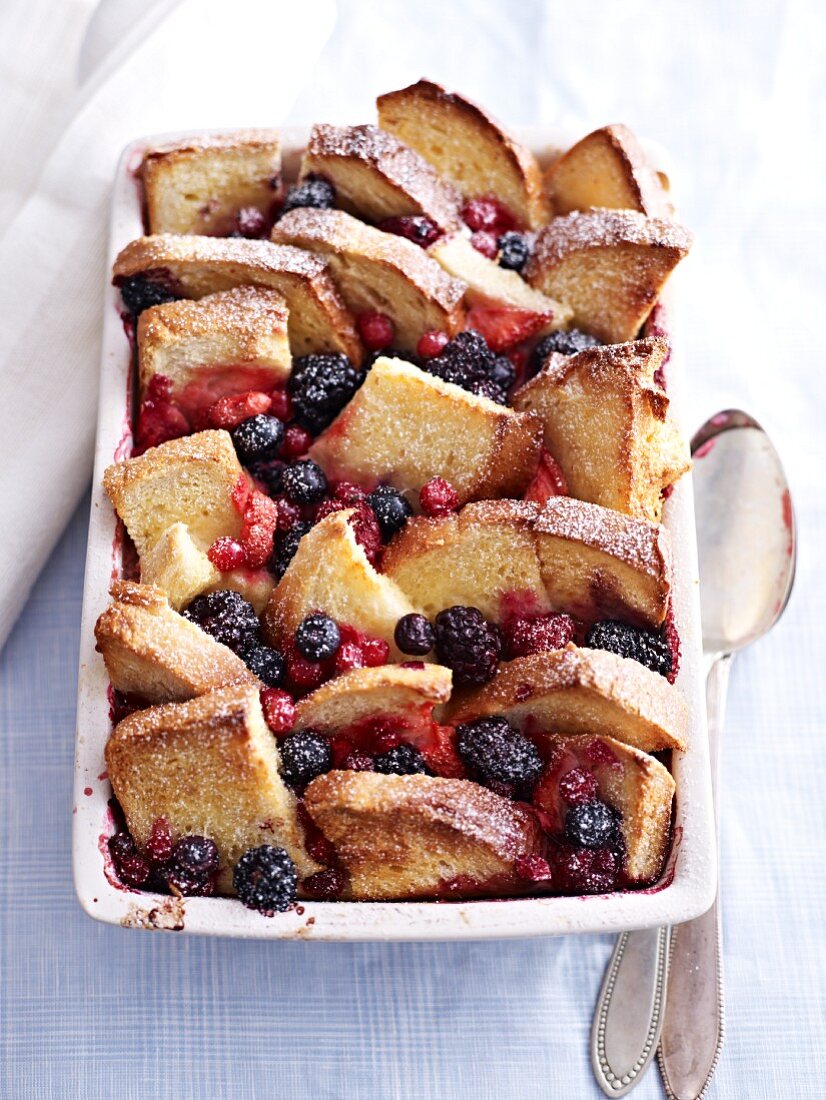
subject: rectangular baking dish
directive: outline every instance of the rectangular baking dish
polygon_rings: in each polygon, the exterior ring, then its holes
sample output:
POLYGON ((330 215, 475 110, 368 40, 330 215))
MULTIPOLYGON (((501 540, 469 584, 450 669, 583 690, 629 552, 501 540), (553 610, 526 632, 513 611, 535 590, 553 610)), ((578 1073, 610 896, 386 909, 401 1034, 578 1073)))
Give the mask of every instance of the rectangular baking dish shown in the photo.
MULTIPOLYGON (((663 875, 654 887, 599 896, 531 898, 458 902, 303 902, 289 912, 269 918, 227 898, 176 898, 133 891, 118 884, 112 873, 106 840, 114 828, 108 802, 112 793, 105 769, 104 748, 111 729, 109 680, 101 657, 95 652, 94 623, 109 601, 108 588, 122 566, 114 512, 101 486, 105 467, 129 454, 131 446, 131 355, 121 320, 119 296, 110 281, 111 264, 123 245, 143 234, 140 193, 134 172, 146 147, 189 134, 152 136, 132 143, 123 153, 115 177, 107 268, 102 274, 105 290, 99 409, 81 632, 73 818, 73 864, 76 893, 84 910, 95 919, 121 926, 262 939, 373 940, 453 940, 540 936, 579 932, 610 932, 682 922, 700 914, 712 905, 716 884, 716 851, 707 744, 692 487, 690 475, 683 478, 666 504, 664 521, 672 537, 674 566, 673 608, 684 654, 677 684, 691 709, 688 751, 674 756, 673 771, 677 786, 673 844, 663 875)), ((679 343, 670 319, 667 324, 674 346, 668 368, 669 393, 679 422, 685 378, 679 343)), ((577 137, 533 129, 520 134, 543 161, 577 137)), ((310 130, 296 127, 282 131, 285 176, 293 177, 310 130)), ((666 316, 673 317, 673 304, 669 300, 666 316)), ((653 151, 659 167, 663 154, 653 151)))

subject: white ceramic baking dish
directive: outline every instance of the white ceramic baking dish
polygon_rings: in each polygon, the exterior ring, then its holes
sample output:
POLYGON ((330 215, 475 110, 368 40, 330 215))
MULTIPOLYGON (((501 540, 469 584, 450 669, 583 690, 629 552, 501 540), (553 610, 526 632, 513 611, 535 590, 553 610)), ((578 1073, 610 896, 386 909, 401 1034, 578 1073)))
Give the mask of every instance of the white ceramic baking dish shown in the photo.
MULTIPOLYGON (((675 754, 673 768, 677 789, 673 847, 660 882, 651 888, 600 896, 535 898, 461 902, 304 902, 285 914, 266 917, 227 898, 175 898, 122 888, 113 877, 106 842, 114 828, 107 800, 112 796, 102 753, 111 729, 109 684, 103 661, 95 650, 93 627, 108 602, 108 585, 120 572, 120 552, 114 512, 102 488, 103 470, 114 460, 128 456, 131 445, 131 359, 121 320, 119 295, 110 282, 111 263, 122 246, 143 233, 139 190, 133 173, 146 147, 179 134, 138 140, 124 151, 115 178, 107 268, 102 273, 105 298, 98 425, 81 633, 74 789, 73 863, 76 892, 85 912, 98 920, 123 926, 264 939, 373 940, 450 940, 537 936, 577 932, 611 932, 686 921, 705 911, 712 903, 716 879, 716 855, 705 720, 693 499, 690 476, 683 478, 666 504, 665 521, 673 541, 675 578, 673 596, 676 621, 682 641, 683 658, 677 685, 690 707, 690 743, 685 754, 675 754)), ((679 342, 668 322, 675 349, 668 367, 669 391, 679 420, 685 379, 679 342)), ((532 130, 521 135, 543 160, 578 136, 532 130)), ((294 127, 283 131, 286 176, 293 174, 309 131, 294 127)))

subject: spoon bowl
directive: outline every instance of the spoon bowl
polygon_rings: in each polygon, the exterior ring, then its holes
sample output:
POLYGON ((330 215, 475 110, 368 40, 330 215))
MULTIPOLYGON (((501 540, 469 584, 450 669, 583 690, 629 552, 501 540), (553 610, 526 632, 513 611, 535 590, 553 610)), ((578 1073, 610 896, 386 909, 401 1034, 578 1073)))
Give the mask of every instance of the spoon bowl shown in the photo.
POLYGON ((708 654, 732 653, 749 645, 770 630, 784 610, 792 590, 796 556, 795 522, 788 484, 776 449, 758 421, 738 409, 718 413, 703 425, 692 440, 698 543, 703 644, 708 654))

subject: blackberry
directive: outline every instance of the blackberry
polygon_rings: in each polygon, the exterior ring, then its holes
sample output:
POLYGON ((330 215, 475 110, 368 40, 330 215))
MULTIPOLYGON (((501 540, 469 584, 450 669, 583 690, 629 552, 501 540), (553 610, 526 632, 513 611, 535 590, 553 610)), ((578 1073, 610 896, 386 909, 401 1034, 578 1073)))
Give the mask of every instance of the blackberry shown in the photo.
POLYGON ((285 849, 264 845, 247 851, 240 859, 233 872, 233 885, 244 906, 264 912, 285 911, 295 903, 298 877, 292 860, 285 849))
POLYGON ((599 346, 600 342, 596 337, 576 329, 572 329, 565 331, 556 331, 544 337, 537 345, 531 355, 530 367, 532 373, 538 373, 544 361, 551 353, 555 352, 565 355, 573 355, 590 347, 599 346))
POLYGON ((313 779, 331 769, 333 762, 331 745, 327 739, 315 731, 308 729, 291 734, 280 743, 282 774, 285 781, 294 787, 304 787, 313 779))
POLYGON ((490 680, 495 673, 501 650, 501 637, 496 626, 486 621, 479 610, 473 607, 455 606, 439 612, 435 620, 436 653, 441 663, 451 668, 457 685, 483 684, 490 680))
POLYGON ((305 521, 298 521, 290 529, 279 538, 276 548, 270 560, 270 567, 275 576, 279 579, 283 576, 297 551, 300 540, 311 528, 312 523, 305 521))
POLYGON ((505 392, 489 379, 481 379, 483 380, 473 382, 467 387, 469 391, 479 396, 482 396, 499 404, 506 404, 507 399, 505 392))
POLYGON ((286 668, 284 657, 278 650, 264 645, 255 645, 244 652, 243 657, 248 668, 265 684, 270 687, 279 687, 284 679, 286 668))
POLYGON ((278 418, 265 414, 258 414, 243 421, 234 428, 231 433, 232 440, 241 462, 245 465, 262 462, 275 457, 284 439, 284 425, 278 418))
POLYGON ((510 270, 521 271, 525 265, 530 255, 530 246, 527 239, 524 235, 514 231, 508 231, 500 236, 497 242, 499 251, 498 260, 499 266, 510 270))
POLYGON ((159 281, 151 279, 148 275, 138 274, 127 278, 121 283, 119 287, 123 303, 127 310, 136 318, 147 308, 175 300, 177 295, 173 293, 159 281))
POLYGON ((378 521, 382 537, 386 541, 405 526, 408 520, 413 513, 413 509, 403 494, 390 486, 379 486, 368 495, 367 499, 375 514, 378 521))
POLYGON ((333 185, 327 180, 321 177, 309 177, 303 181, 290 187, 285 198, 280 214, 282 215, 295 208, 308 207, 323 209, 331 208, 335 201, 336 194, 333 185))
POLYGON ((309 504, 319 502, 325 495, 327 491, 327 480, 320 466, 311 460, 304 459, 287 466, 282 472, 282 489, 288 500, 296 504, 309 504))
POLYGON ((270 496, 275 497, 281 492, 283 471, 286 464, 280 460, 251 463, 248 468, 253 477, 263 485, 270 496))
POLYGON ((401 744, 374 758, 374 770, 380 773, 390 775, 430 774, 421 752, 413 746, 401 744))
POLYGON ((295 417, 298 423, 314 435, 319 434, 331 423, 357 390, 363 378, 345 355, 336 353, 309 354, 295 360, 288 382, 288 393, 292 400, 295 417))
POLYGON ((458 726, 456 746, 458 754, 473 779, 507 796, 528 799, 543 769, 543 763, 536 746, 501 717, 488 717, 458 726))
POLYGON ((226 645, 236 653, 241 653, 253 647, 258 641, 259 621, 252 606, 239 593, 231 590, 220 590, 196 597, 183 612, 184 616, 218 641, 226 645))
POLYGON ((299 653, 308 660, 317 662, 326 660, 334 656, 341 644, 341 634, 338 626, 333 619, 323 613, 314 613, 304 618, 297 628, 295 635, 295 646, 299 653))
POLYGON ((440 354, 422 363, 423 369, 447 382, 469 389, 473 384, 489 379, 490 373, 494 366, 495 358, 483 336, 478 332, 471 329, 459 333, 446 345, 440 354))
POLYGON ((435 635, 434 628, 424 615, 416 613, 410 613, 400 618, 395 626, 394 637, 395 642, 400 651, 409 655, 422 656, 430 652, 435 643, 435 635))
POLYGON ((606 650, 635 660, 666 678, 672 671, 672 651, 667 640, 656 632, 649 631, 614 620, 606 620, 595 624, 586 632, 585 643, 587 647, 606 650))
POLYGON ((516 372, 514 365, 506 356, 497 356, 490 371, 489 378, 491 382, 503 391, 509 390, 513 385, 515 380, 516 372))
POLYGON ((617 812, 599 799, 570 806, 565 821, 565 839, 576 848, 599 849, 609 847, 616 839, 619 825, 617 812))

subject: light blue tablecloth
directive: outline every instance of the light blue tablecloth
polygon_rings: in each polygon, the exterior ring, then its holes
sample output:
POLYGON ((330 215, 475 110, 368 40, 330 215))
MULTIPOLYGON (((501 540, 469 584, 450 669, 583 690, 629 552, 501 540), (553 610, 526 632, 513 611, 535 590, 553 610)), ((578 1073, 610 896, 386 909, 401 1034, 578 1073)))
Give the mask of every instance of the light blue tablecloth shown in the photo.
MULTIPOLYGON (((700 239, 684 294, 694 421, 735 402, 751 410, 770 428, 786 457, 795 490, 802 541, 798 589, 777 632, 734 663, 724 757, 722 857, 729 1035, 711 1094, 728 1100, 815 1099, 826 1094, 826 952, 824 632, 826 614, 823 413, 824 178, 823 24, 813 4, 626 4, 509 5, 488 2, 454 8, 424 0, 417 5, 343 5, 341 27, 296 109, 295 118, 369 118, 371 95, 427 72, 486 100, 502 115, 525 123, 553 117, 561 105, 598 123, 619 118, 670 143, 684 172, 682 210, 700 239)), ((608 936, 447 946, 247 943, 135 932, 94 924, 74 902, 70 863, 71 780, 77 652, 86 523, 84 503, 56 550, 0 660, 0 1096, 13 1100, 326 1100, 475 1100, 598 1097, 586 1057, 591 1011, 611 945, 608 936)), ((635 1093, 642 1100, 663 1095, 654 1069, 635 1093)))

